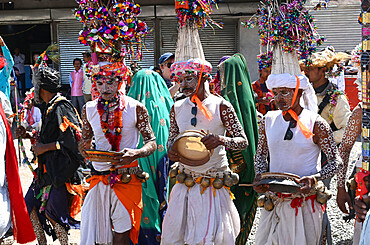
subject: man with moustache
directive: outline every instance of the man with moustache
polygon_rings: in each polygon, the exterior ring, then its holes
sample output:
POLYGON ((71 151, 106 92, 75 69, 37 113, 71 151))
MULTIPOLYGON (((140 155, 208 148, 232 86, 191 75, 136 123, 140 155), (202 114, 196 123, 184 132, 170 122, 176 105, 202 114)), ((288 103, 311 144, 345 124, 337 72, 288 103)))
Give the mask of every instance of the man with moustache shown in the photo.
POLYGON ((268 88, 272 90, 275 96, 275 102, 280 110, 268 112, 262 121, 259 130, 259 141, 255 158, 256 177, 254 182, 256 191, 265 194, 274 204, 273 210, 269 211, 262 209, 260 224, 256 237, 256 244, 318 244, 320 240, 323 212, 321 205, 316 200, 316 194, 315 187, 318 181, 332 177, 341 167, 341 161, 339 157, 331 129, 328 123, 316 113, 316 104, 313 89, 305 75, 301 75, 299 70, 295 74, 286 73, 282 74, 271 74, 266 82, 268 88), (297 194, 288 195, 270 191, 268 185, 257 185, 261 178, 261 174, 267 172, 291 173, 301 177, 298 181, 302 186, 297 194), (328 163, 322 167, 317 162, 321 150, 327 155, 328 163), (301 105, 301 96, 306 103, 301 105))
POLYGON ((120 61, 98 65, 100 70, 92 75, 92 79, 100 95, 98 99, 86 103, 82 112, 83 130, 80 152, 93 148, 91 143, 93 136, 95 140, 96 150, 121 152, 122 156, 115 158, 120 161, 114 164, 107 162, 92 161, 92 176, 89 180, 90 184, 90 189, 84 201, 81 220, 81 244, 100 244, 129 245, 130 241, 137 245, 142 211, 142 189, 143 173, 138 164, 137 159, 151 155, 156 149, 155 137, 151 127, 147 110, 143 104, 119 92, 126 81, 127 67, 120 61), (143 148, 137 148, 139 141, 139 132, 142 136, 144 143, 143 148))
POLYGON ((232 105, 223 98, 210 94, 205 88, 205 84, 210 78, 212 67, 209 62, 197 58, 184 61, 180 61, 173 64, 171 68, 173 79, 179 80, 182 91, 187 98, 176 102, 170 111, 170 131, 168 143, 168 153, 170 160, 178 162, 177 166, 181 174, 187 174, 187 181, 193 183, 192 187, 180 182, 174 185, 170 195, 169 205, 163 223, 161 245, 200 244, 234 244, 240 230, 240 219, 236 208, 232 200, 229 187, 222 185, 217 187, 215 183, 224 180, 231 172, 229 168, 225 148, 240 150, 247 148, 248 141, 232 105), (186 161, 173 147, 176 137, 181 133, 188 130, 194 130, 208 132, 201 140, 208 150, 212 150, 213 154, 208 162, 202 163, 195 161, 186 161), (208 180, 212 184, 205 187, 203 182, 208 180), (230 136, 225 136, 226 131, 230 136))

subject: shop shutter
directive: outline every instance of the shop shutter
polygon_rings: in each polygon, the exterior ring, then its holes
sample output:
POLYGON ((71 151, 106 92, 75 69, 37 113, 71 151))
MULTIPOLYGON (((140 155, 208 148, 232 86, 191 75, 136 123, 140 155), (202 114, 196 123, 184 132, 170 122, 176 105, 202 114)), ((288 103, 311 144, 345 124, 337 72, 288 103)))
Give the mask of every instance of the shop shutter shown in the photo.
POLYGON ((79 33, 82 28, 82 24, 76 20, 71 21, 59 22, 57 28, 59 49, 60 53, 60 69, 62 84, 69 84, 69 75, 74 69, 73 65, 73 61, 76 57, 82 59, 82 53, 90 50, 89 46, 85 46, 79 43, 78 39, 79 33))
POLYGON ((330 45, 334 47, 336 51, 350 51, 356 47, 361 41, 361 26, 358 22, 358 18, 360 13, 360 6, 349 6, 341 7, 329 7, 328 9, 314 10, 313 9, 311 13, 314 15, 318 29, 319 35, 324 35, 327 41, 320 47, 325 47, 330 45))
MULTIPOLYGON (((213 76, 217 71, 217 66, 219 61, 222 57, 227 55, 230 56, 237 52, 238 43, 237 20, 233 19, 215 19, 215 21, 224 23, 224 28, 222 29, 215 27, 213 29, 210 27, 200 29, 199 32, 200 37, 205 55, 206 60, 212 64, 213 68, 213 76)), ((165 19, 161 20, 161 54, 166 52, 170 52, 175 53, 176 48, 177 36, 177 21, 175 17, 171 19, 165 19)))
MULTIPOLYGON (((69 74, 74 70, 73 63, 73 58, 82 58, 82 53, 87 51, 91 51, 89 46, 85 46, 79 43, 78 39, 79 33, 82 28, 82 23, 75 20, 71 21, 62 22, 58 23, 58 40, 60 52, 60 71, 63 84, 69 84, 69 74)), ((143 46, 143 60, 139 62, 142 68, 148 68, 154 64, 154 53, 153 49, 154 45, 154 30, 145 38, 145 49, 143 46)), ((148 20, 147 23, 150 28, 154 27, 153 26, 153 21, 148 20)), ((130 60, 126 60, 127 65, 130 65, 130 60)))

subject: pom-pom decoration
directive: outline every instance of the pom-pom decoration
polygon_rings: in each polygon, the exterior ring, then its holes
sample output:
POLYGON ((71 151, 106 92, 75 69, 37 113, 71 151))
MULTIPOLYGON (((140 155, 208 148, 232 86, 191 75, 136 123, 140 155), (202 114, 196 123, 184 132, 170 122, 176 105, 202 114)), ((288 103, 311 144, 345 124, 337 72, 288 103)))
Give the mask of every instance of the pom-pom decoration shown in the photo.
POLYGON ((360 68, 361 64, 361 58, 362 48, 362 44, 360 43, 352 50, 351 55, 351 62, 354 67, 359 68, 360 68))
POLYGON ((259 66, 259 70, 263 70, 262 69, 271 67, 272 63, 273 52, 271 51, 266 51, 268 52, 261 53, 261 54, 257 56, 257 61, 259 66))
POLYGON ((122 61, 124 57, 128 55, 132 59, 136 58, 138 60, 142 60, 142 40, 150 31, 146 23, 138 19, 138 16, 141 12, 140 5, 132 2, 119 0, 108 0, 104 6, 101 1, 95 0, 75 0, 80 5, 75 11, 75 15, 78 20, 84 24, 84 26, 79 35, 79 39, 80 43, 91 47, 94 52, 105 54, 110 54, 98 56, 102 60, 106 60, 113 62, 122 61))
MULTIPOLYGON (((305 59, 309 58, 311 54, 315 52, 317 47, 323 43, 325 39, 318 34, 316 25, 315 25, 313 16, 309 12, 304 6, 305 0, 288 0, 287 3, 278 4, 278 1, 274 0, 264 0, 262 4, 257 11, 257 13, 248 20, 241 23, 248 29, 258 26, 259 28, 260 45, 267 48, 267 52, 271 52, 272 47, 278 45, 282 45, 283 51, 287 53, 297 52, 299 59, 305 59)), ((268 59, 272 55, 271 55, 261 57, 268 59)))
POLYGON ((215 5, 217 7, 215 0, 175 0, 175 7, 178 21, 181 27, 187 24, 197 23, 198 28, 202 28, 206 27, 210 25, 214 25, 222 29, 223 23, 217 23, 211 19, 210 15, 213 11, 212 5, 215 5))

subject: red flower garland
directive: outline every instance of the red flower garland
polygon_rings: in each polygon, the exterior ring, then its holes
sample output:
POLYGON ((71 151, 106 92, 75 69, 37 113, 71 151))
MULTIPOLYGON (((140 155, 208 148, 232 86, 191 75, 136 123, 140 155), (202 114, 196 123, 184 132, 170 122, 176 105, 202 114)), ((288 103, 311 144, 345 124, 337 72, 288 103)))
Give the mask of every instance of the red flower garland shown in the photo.
MULTIPOLYGON (((122 137, 121 133, 122 131, 123 124, 122 123, 122 111, 121 107, 119 102, 114 112, 114 134, 113 134, 109 131, 109 127, 108 123, 109 119, 105 123, 102 119, 103 114, 107 111, 108 107, 108 101, 103 101, 101 97, 101 95, 98 100, 98 102, 97 109, 100 116, 100 120, 102 129, 109 143, 112 147, 113 152, 114 151, 119 151, 120 144, 122 137)), ((120 101, 120 97, 118 95, 118 101, 120 101)), ((108 117, 109 118, 109 114, 108 117)))

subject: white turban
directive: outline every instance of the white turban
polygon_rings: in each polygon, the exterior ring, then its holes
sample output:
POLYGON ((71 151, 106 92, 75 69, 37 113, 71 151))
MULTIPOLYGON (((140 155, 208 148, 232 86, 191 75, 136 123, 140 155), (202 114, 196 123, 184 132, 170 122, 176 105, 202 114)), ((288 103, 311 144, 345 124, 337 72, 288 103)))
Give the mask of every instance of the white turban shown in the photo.
MULTIPOLYGON (((298 79, 299 79, 300 83, 299 89, 303 89, 303 94, 301 98, 300 105, 304 108, 317 113, 318 109, 317 104, 317 98, 314 90, 308 79, 305 75, 297 75, 298 79)), ((297 82, 296 76, 288 73, 284 73, 282 74, 270 74, 266 82, 266 85, 269 90, 280 87, 292 88, 296 88, 297 82)))

